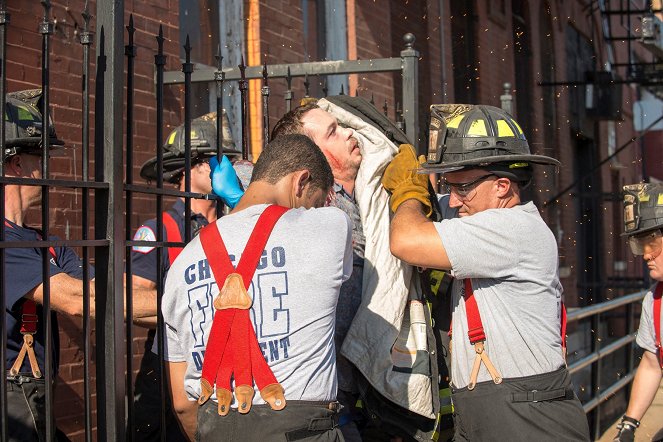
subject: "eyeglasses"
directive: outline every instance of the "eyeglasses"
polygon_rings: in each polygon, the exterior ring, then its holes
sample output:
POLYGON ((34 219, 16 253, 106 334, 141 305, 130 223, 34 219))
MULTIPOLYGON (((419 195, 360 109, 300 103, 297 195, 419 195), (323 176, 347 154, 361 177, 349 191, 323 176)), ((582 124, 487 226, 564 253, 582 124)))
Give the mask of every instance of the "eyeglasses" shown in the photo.
POLYGON ((628 239, 631 250, 634 255, 641 255, 650 254, 654 260, 661 252, 663 245, 663 241, 660 240, 663 236, 661 229, 659 229, 640 235, 636 235, 632 236, 628 239))
POLYGON ((478 178, 472 181, 465 183, 454 183, 450 182, 443 177, 442 182, 446 193, 452 193, 458 198, 462 200, 471 199, 475 195, 471 192, 475 190, 476 186, 483 181, 491 177, 498 176, 492 173, 489 173, 478 178))

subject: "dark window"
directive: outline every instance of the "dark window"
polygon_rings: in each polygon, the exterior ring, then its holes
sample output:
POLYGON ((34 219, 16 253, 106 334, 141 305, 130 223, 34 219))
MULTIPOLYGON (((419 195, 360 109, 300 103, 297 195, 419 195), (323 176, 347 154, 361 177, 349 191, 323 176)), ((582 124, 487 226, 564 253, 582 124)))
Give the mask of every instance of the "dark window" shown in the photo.
POLYGON ((479 76, 476 52, 476 40, 475 17, 474 1, 464 0, 454 0, 450 1, 452 41, 452 58, 453 64, 452 69, 454 80, 454 100, 458 103, 476 103, 478 95, 478 84, 476 80, 479 76))

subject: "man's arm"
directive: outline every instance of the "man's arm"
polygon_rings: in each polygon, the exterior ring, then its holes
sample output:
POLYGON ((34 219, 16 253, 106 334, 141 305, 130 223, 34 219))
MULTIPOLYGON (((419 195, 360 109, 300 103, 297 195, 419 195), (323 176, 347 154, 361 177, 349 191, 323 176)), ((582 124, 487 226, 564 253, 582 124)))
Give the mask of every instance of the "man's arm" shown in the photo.
POLYGON ((181 427, 191 441, 195 440, 195 435, 197 427, 197 419, 198 403, 194 401, 189 401, 186 393, 184 389, 184 379, 187 366, 187 362, 170 362, 166 361, 168 380, 173 407, 181 427))
MULTIPOLYGON (((50 277, 50 307, 55 311, 72 316, 83 316, 83 281, 75 278, 65 273, 59 273, 50 277)), ((25 298, 32 299, 39 304, 43 304, 44 300, 43 294, 43 282, 25 295, 25 298)), ((95 316, 95 293, 93 279, 90 283, 90 315, 95 316)))
POLYGON ((629 403, 626 411, 626 415, 640 421, 651 404, 657 392, 662 376, 662 371, 658 363, 656 355, 649 351, 645 351, 638 367, 632 387, 629 403))
POLYGON ((133 301, 133 324, 148 328, 155 328, 157 323, 157 296, 156 291, 157 287, 155 282, 139 276, 132 275, 133 301))
MULTIPOLYGON (((83 317, 83 281, 73 277, 65 273, 59 273, 50 277, 50 306, 55 311, 72 316, 83 317)), ((139 287, 134 287, 133 296, 134 303, 133 308, 134 318, 145 318, 144 322, 149 323, 154 317, 154 327, 156 324, 156 288, 139 287)), ((25 298, 34 300, 37 303, 43 305, 44 301, 44 289, 43 282, 26 294, 25 298)), ((95 289, 94 280, 90 280, 90 316, 95 317, 95 289)))
POLYGON ((451 264, 439 235, 432 221, 426 217, 423 211, 424 207, 420 202, 414 199, 408 199, 398 206, 391 222, 390 229, 390 248, 393 255, 409 264, 426 268, 451 269, 451 264))

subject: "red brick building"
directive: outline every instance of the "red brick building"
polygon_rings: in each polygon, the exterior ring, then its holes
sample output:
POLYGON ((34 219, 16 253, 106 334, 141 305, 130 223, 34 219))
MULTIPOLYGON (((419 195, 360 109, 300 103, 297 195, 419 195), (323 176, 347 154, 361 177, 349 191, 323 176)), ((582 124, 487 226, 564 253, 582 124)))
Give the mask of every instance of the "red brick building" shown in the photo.
MULTIPOLYGON (((633 257, 618 234, 623 229, 620 194, 622 185, 647 180, 663 180, 662 127, 660 123, 641 137, 639 130, 661 115, 662 80, 655 67, 662 57, 630 37, 639 35, 639 18, 647 12, 612 14, 620 2, 606 1, 604 10, 590 1, 529 0, 473 1, 463 0, 269 0, 220 1, 206 0, 126 0, 125 22, 132 13, 137 47, 135 88, 133 180, 139 182, 139 166, 153 155, 163 140, 155 140, 156 124, 154 72, 155 35, 163 28, 168 71, 181 69, 185 34, 190 34, 194 64, 216 66, 214 56, 220 44, 225 66, 235 66, 243 55, 248 65, 294 63, 332 59, 363 59, 397 57, 404 46, 403 35, 409 31, 417 37, 413 47, 420 52, 418 84, 421 140, 425 140, 427 108, 432 103, 461 102, 501 105, 503 95, 512 95, 512 113, 526 132, 532 151, 558 158, 564 164, 558 173, 539 173, 528 195, 536 202, 559 242, 560 272, 568 306, 582 306, 636 291, 644 279, 641 263, 633 257), (605 75, 611 82, 586 81, 605 75)), ((50 15, 55 27, 51 39, 51 112, 59 137, 67 142, 66 156, 52 160, 52 178, 81 179, 81 111, 82 49, 77 37, 83 25, 83 0, 55 0, 50 15)), ((37 30, 43 11, 39 3, 9 0, 7 9, 11 14, 7 45, 7 84, 9 92, 41 85, 41 37, 37 30)), ((82 440, 82 350, 79 321, 61 320, 61 367, 57 393, 58 425, 77 440, 82 440)), ((321 95, 326 84, 330 95, 340 91, 373 99, 379 108, 386 102, 389 118, 398 119, 397 107, 402 107, 400 74, 380 73, 309 79, 311 95, 321 95)), ((62 190, 50 192, 52 232, 66 238, 81 238, 81 191, 62 190)), ((259 154, 262 142, 259 80, 250 81, 250 133, 253 158, 259 154)), ((183 120, 182 86, 166 86, 164 135, 183 120)), ((285 80, 270 81, 270 126, 285 112, 285 80)), ((194 117, 212 110, 213 84, 195 84, 194 117)), ((132 214, 132 228, 155 213, 154 199, 141 195, 132 214)), ((581 352, 592 338, 587 327, 570 332, 571 348, 581 352)), ((228 85, 226 101, 237 142, 237 90, 228 85)), ((296 99, 305 95, 304 79, 294 78, 293 89, 296 99)), ((141 340, 135 340, 135 367, 140 359, 141 340)), ((33 224, 40 223, 38 210, 29 217, 33 224)), ((605 336, 623 334, 618 325, 605 336)), ((95 5, 90 3, 93 31, 95 5)))

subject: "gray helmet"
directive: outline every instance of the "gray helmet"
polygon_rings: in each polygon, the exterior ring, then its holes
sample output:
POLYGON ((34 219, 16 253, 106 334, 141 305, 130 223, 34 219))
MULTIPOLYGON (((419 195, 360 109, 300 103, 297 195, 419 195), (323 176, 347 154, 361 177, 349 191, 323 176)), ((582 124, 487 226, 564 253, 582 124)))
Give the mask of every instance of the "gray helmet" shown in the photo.
MULTIPOLYGON (((191 120, 191 161, 192 165, 216 155, 216 145, 217 141, 216 132, 216 111, 191 120)), ((184 125, 180 125, 169 134, 163 147, 164 151, 163 158, 163 176, 165 182, 177 183, 185 167, 185 138, 184 125)), ((230 131, 228 118, 224 110, 223 115, 223 153, 228 156, 237 156, 242 154, 235 148, 230 131)), ((157 180, 156 156, 143 164, 139 175, 147 180, 157 180)))
POLYGON ((459 104, 440 104, 430 106, 431 116, 427 160, 423 167, 423 171, 444 173, 465 168, 481 168, 495 172, 499 176, 503 176, 518 181, 527 181, 531 174, 530 163, 560 166, 560 161, 546 156, 531 154, 527 140, 520 126, 506 111, 492 106, 459 104))
POLYGON ((663 228, 663 183, 642 183, 624 186, 624 219, 625 231, 622 235, 630 236, 648 232, 652 230, 663 228))
MULTIPOLYGON (((41 89, 34 89, 10 93, 6 95, 5 118, 5 158, 21 153, 29 153, 40 154, 43 128, 43 117, 41 112, 43 95, 41 89)), ((53 149, 61 146, 65 143, 58 139, 52 121, 49 127, 49 147, 53 149)))

